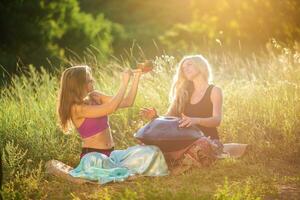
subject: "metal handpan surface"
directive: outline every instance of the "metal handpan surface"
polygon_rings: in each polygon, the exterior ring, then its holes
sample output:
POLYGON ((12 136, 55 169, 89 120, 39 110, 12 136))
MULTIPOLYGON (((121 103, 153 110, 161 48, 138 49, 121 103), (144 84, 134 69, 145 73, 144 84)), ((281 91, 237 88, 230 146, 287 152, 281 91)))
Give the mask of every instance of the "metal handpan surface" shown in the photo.
POLYGON ((180 118, 174 117, 158 117, 145 125, 136 132, 133 136, 145 144, 151 145, 155 145, 159 147, 164 151, 172 151, 181 149, 203 136, 203 133, 194 127, 182 128, 179 127, 179 122, 180 118))

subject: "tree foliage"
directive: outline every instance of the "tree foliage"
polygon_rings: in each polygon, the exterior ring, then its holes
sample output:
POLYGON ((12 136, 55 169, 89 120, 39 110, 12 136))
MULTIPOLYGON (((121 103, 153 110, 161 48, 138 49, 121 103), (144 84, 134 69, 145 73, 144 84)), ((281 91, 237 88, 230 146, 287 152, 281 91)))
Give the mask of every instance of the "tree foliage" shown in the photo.
POLYGON ((77 0, 53 0, 49 1, 45 0, 40 1, 36 0, 32 1, 18 0, 13 1, 5 0, 0 2, 0 25, 2 30, 0 40, 0 63, 8 72, 16 72, 16 63, 22 62, 22 65, 32 64, 38 66, 47 64, 47 59, 54 63, 58 63, 59 59, 67 55, 67 48, 71 49, 80 55, 90 44, 98 48, 104 56, 112 52, 111 44, 113 40, 112 31, 114 27, 113 23, 104 18, 103 13, 95 16, 81 11, 77 0))
POLYGON ((300 40, 300 1, 296 0, 208 0, 167 0, 163 1, 155 0, 148 1, 130 0, 51 0, 34 0, 30 1, 20 0, 1 0, 0 5, 0 65, 10 72, 16 72, 16 63, 22 62, 22 66, 31 64, 35 66, 46 65, 49 59, 56 67, 60 63, 59 59, 67 57, 71 51, 77 53, 81 58, 86 48, 92 46, 100 50, 97 59, 102 60, 112 53, 118 57, 125 49, 129 49, 135 41, 140 45, 149 58, 157 54, 157 48, 170 50, 168 52, 194 50, 201 51, 207 49, 250 52, 260 50, 273 38, 277 41, 288 43, 300 40))

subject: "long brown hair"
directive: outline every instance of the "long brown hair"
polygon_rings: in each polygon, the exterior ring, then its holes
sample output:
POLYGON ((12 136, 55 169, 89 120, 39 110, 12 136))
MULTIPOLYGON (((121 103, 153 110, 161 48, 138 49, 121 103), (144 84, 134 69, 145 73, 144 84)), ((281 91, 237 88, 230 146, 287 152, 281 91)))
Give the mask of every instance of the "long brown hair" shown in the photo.
POLYGON ((173 81, 171 89, 169 96, 170 105, 168 109, 168 113, 173 116, 178 116, 179 118, 182 112, 183 114, 185 105, 189 100, 193 89, 193 83, 186 78, 183 72, 182 67, 183 63, 187 60, 193 60, 200 71, 202 76, 203 76, 204 80, 211 84, 212 80, 212 76, 210 64, 208 62, 202 55, 189 55, 191 56, 186 56, 182 58, 178 65, 177 71, 173 79, 173 81))
POLYGON ((71 113, 71 109, 72 105, 77 104, 82 104, 85 93, 85 89, 87 77, 87 73, 89 73, 91 69, 87 66, 74 66, 69 68, 68 68, 62 73, 59 92, 58 99, 57 111, 60 123, 61 129, 66 133, 69 129, 70 125, 71 113))

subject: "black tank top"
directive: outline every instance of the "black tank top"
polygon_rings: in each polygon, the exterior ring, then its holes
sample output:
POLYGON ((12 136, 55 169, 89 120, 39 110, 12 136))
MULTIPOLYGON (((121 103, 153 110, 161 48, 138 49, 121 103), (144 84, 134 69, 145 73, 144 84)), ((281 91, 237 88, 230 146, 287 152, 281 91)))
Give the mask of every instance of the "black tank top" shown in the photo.
MULTIPOLYGON (((184 111, 185 116, 194 117, 207 118, 212 116, 213 109, 213 105, 210 98, 211 94, 211 91, 214 86, 215 85, 209 85, 209 86, 205 92, 205 93, 200 101, 195 104, 192 104, 191 105, 190 100, 186 103, 184 111)), ((199 125, 196 126, 203 132, 206 137, 210 136, 211 139, 219 139, 219 137, 218 132, 216 127, 206 127, 199 125)), ((190 91, 190 95, 191 97, 191 93, 190 91)))

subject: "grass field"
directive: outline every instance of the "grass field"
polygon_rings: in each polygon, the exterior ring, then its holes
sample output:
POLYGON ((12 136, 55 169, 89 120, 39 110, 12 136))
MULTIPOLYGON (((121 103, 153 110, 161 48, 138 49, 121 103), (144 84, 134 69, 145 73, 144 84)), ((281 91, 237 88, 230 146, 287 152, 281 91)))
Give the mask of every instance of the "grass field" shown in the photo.
MULTIPOLYGON (((60 71, 50 74, 45 71, 37 72, 33 69, 22 76, 14 77, 11 85, 1 89, 0 98, 0 146, 2 151, 4 166, 4 182, 2 194, 5 199, 101 199, 105 200, 116 199, 128 200, 133 199, 186 199, 246 200, 269 199, 300 199, 300 48, 290 49, 276 46, 276 49, 259 55, 252 55, 247 58, 224 54, 214 55, 210 54, 206 55, 214 70, 214 83, 223 89, 224 97, 223 121, 219 129, 220 135, 223 142, 237 142, 250 144, 251 148, 247 155, 238 160, 230 159, 220 160, 211 167, 202 169, 194 169, 182 175, 156 178, 140 178, 136 180, 102 186, 88 184, 84 185, 75 185, 68 182, 45 174, 44 169, 45 162, 51 159, 56 159, 73 166, 79 163, 80 139, 75 131, 68 135, 64 135, 59 129, 56 114, 56 102, 60 71)), ((145 123, 138 116, 139 107, 148 106, 156 107, 161 115, 166 111, 168 104, 168 94, 176 62, 181 58, 164 55, 155 59, 155 71, 142 77, 134 107, 121 110, 110 116, 110 122, 117 149, 121 149, 136 144, 132 134, 145 123)), ((109 94, 114 94, 118 88, 119 74, 118 62, 112 61, 105 66, 97 63, 91 58, 85 62, 92 67, 96 81, 96 88, 109 94)))

